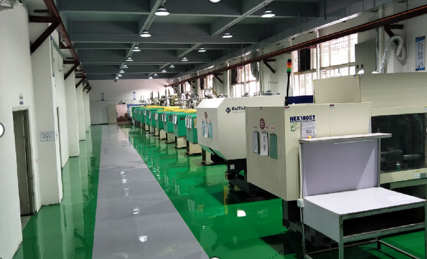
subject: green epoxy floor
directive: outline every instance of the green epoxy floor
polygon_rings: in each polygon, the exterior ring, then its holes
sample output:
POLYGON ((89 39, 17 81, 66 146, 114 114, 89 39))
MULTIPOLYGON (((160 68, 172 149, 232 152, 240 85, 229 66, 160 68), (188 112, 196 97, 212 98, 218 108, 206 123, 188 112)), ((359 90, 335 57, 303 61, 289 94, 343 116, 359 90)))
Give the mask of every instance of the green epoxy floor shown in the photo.
MULTIPOLYGON (((223 259, 247 258, 254 259, 284 258, 289 259, 298 257, 300 242, 299 236, 286 230, 282 225, 281 201, 273 196, 263 200, 253 201, 242 192, 229 190, 227 182, 224 178, 225 165, 201 166, 201 156, 187 157, 184 150, 176 150, 173 144, 166 144, 136 128, 123 126, 123 131, 129 136, 129 140, 148 166, 196 238, 209 256, 217 256, 223 259)), ((63 170, 64 199, 60 205, 43 207, 37 215, 32 217, 23 230, 24 241, 14 258, 18 259, 41 258, 92 258, 92 254, 95 223, 102 130, 102 126, 93 126, 86 142, 80 142, 81 156, 70 159, 63 170)), ((424 258, 424 232, 417 232, 386 239, 390 243, 421 258, 424 258)), ((390 258, 403 259, 407 257, 387 248, 378 251, 373 244, 346 250, 346 258, 390 258)), ((314 256, 315 259, 337 258, 337 253, 332 252, 314 256)))
POLYGON ((98 183, 102 130, 101 126, 93 126, 91 132, 86 135, 87 141, 80 141, 80 157, 70 158, 62 172, 63 180, 63 199, 60 205, 46 206, 42 207, 38 214, 31 217, 23 231, 23 236, 24 240, 21 246, 15 255, 14 259, 48 259, 71 258, 84 258, 88 259, 92 258, 92 253, 94 238, 95 217, 97 200, 98 183))
MULTIPOLYGON (((150 169, 198 241, 210 257, 217 256, 223 259, 248 258, 260 259, 281 258, 289 259, 298 257, 301 241, 299 236, 285 229, 282 225, 282 217, 281 200, 273 197, 257 201, 253 201, 242 192, 229 190, 228 183, 223 176, 226 169, 225 165, 201 166, 201 156, 186 156, 185 150, 178 150, 174 148, 174 144, 166 144, 143 131, 134 127, 123 127, 124 132, 128 132, 129 139, 150 169)), ((418 232, 385 239, 385 241, 402 249, 420 258, 424 258, 424 232, 418 232)), ((346 249, 346 258, 370 258, 374 259, 383 258, 409 258, 385 246, 378 252, 375 244, 352 248, 346 249)), ((316 259, 337 258, 338 254, 334 251, 313 256, 316 259)))

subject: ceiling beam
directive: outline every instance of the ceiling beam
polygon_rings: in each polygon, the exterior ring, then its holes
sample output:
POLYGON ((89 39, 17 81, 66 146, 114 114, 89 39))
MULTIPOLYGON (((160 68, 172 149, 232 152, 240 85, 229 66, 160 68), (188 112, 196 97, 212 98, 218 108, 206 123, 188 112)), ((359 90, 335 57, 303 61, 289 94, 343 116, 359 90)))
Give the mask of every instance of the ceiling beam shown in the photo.
POLYGON ((224 39, 220 36, 215 37, 207 36, 199 36, 195 35, 183 37, 179 35, 158 35, 148 38, 142 38, 138 35, 130 34, 84 34, 74 33, 72 37, 72 41, 79 43, 131 43, 135 42, 140 43, 153 43, 160 44, 164 43, 175 44, 239 44, 248 44, 257 42, 257 38, 253 36, 235 36, 230 39, 224 39))
POLYGON ((220 34, 232 26, 236 24, 255 12, 269 4, 269 3, 273 1, 274 0, 247 0, 242 2, 243 3, 242 8, 242 15, 238 17, 234 18, 219 18, 212 23, 211 26, 211 35, 215 36, 220 34))
MULTIPOLYGON (((114 80, 115 78, 115 74, 89 74, 88 76, 88 80, 114 80)), ((149 76, 148 74, 125 74, 118 80, 135 79, 144 79, 148 80, 149 76)), ((158 75, 157 77, 152 77, 155 79, 168 79, 172 76, 169 75, 159 74, 158 75)))
MULTIPOLYGON (((155 65, 131 65, 126 69, 122 69, 126 72, 123 74, 131 74, 152 73, 161 73, 162 69, 155 65)), ((118 72, 119 70, 119 66, 115 65, 95 66, 87 65, 89 66, 85 66, 85 72, 88 74, 113 74, 118 72)), ((187 71, 185 70, 186 66, 177 66, 173 69, 169 68, 164 68, 168 71, 165 73, 172 73, 174 74, 187 71)))
MULTIPOLYGON (((216 54, 212 52, 206 53, 193 53, 187 56, 189 62, 181 62, 181 58, 176 57, 175 51, 154 50, 143 50, 140 52, 134 53, 132 57, 134 61, 132 62, 126 62, 129 65, 140 63, 156 64, 171 63, 177 64, 178 63, 188 64, 195 63, 204 63, 209 62, 217 57, 212 55, 216 54)), ((81 63, 88 64, 104 63, 107 64, 112 63, 112 64, 125 62, 126 57, 125 56, 125 52, 121 50, 80 50, 79 53, 81 63)))
MULTIPOLYGON (((64 13, 87 13, 88 15, 92 12, 108 15, 120 14, 139 15, 144 16, 139 22, 140 33, 144 29, 148 29, 155 18, 155 12, 160 5, 165 0, 152 0, 148 1, 132 0, 120 0, 119 6, 116 0, 75 0, 71 1, 67 0, 61 0, 59 6, 60 11, 64 13)), ((171 16, 194 16, 223 17, 236 18, 240 17, 252 8, 250 6, 256 5, 259 0, 231 1, 224 1, 220 4, 213 4, 206 0, 200 0, 196 1, 192 0, 174 0, 166 3, 165 5, 171 16)), ((279 18, 298 17, 298 11, 304 17, 316 17, 317 11, 317 4, 310 2, 299 3, 294 1, 285 1, 281 2, 274 2, 270 4, 272 9, 276 15, 275 19, 279 18)), ((248 17, 260 17, 263 12, 255 12, 248 15, 248 17)))

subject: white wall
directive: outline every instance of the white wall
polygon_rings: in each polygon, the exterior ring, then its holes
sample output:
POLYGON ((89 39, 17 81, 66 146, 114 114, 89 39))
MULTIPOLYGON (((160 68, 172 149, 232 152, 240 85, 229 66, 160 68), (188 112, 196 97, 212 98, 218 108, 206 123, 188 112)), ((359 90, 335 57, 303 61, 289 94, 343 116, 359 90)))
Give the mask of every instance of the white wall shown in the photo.
POLYGON ((85 130, 88 131, 90 130, 91 123, 90 110, 90 97, 86 90, 83 95, 84 100, 84 104, 85 120, 85 130))
MULTIPOLYGON (((52 72, 52 54, 53 52, 50 39, 47 39, 31 56, 33 74, 34 94, 36 118, 37 132, 39 134, 44 131, 53 131, 58 132, 58 125, 56 108, 57 90, 55 79, 52 72)), ((59 141, 53 141, 51 142, 39 142, 38 146, 39 160, 41 200, 43 205, 58 204, 62 199, 62 180, 60 158, 59 141)), ((30 24, 30 38, 33 42, 47 28, 48 24, 30 24)))
MULTIPOLYGON (((68 129, 67 120, 67 110, 65 89, 64 74, 68 72, 68 68, 63 68, 63 59, 62 57, 56 48, 54 48, 53 53, 55 62, 53 66, 55 73, 55 84, 56 96, 54 104, 54 107, 57 107, 59 111, 59 129, 60 147, 61 163, 62 161, 61 167, 64 167, 69 157, 68 129)), ((52 35, 55 42, 59 45, 59 38, 58 33, 54 32, 52 35)))
POLYGON ((25 8, 21 7, 14 7, 16 9, 0 12, 0 94, 0 122, 5 125, 6 129, 5 135, 0 140, 0 163, 1 167, 0 182, 0 257, 4 259, 11 259, 22 240, 17 174, 15 144, 13 126, 13 116, 12 111, 19 109, 27 109, 29 113, 31 151, 33 159, 31 166, 33 166, 35 195, 35 204, 37 211, 41 205, 39 197, 40 188, 38 165, 35 161, 38 159, 38 135, 36 134, 35 119, 35 112, 33 96, 33 81, 30 51, 30 44, 28 22, 28 14, 25 8), (19 94, 23 94, 24 98, 24 106, 19 105, 19 94))
POLYGON ((126 104, 133 104, 133 92, 136 92, 136 101, 138 101, 142 95, 145 100, 150 99, 150 94, 153 90, 157 97, 157 91, 159 91, 161 95, 164 94, 165 87, 163 86, 167 85, 167 81, 160 79, 154 79, 152 80, 118 80, 118 82, 114 82, 113 80, 93 80, 89 82, 93 89, 89 92, 90 98, 90 115, 92 124, 104 124, 108 123, 108 106, 119 104, 120 101, 126 102, 126 104), (104 93, 104 100, 102 102, 101 93, 104 93))
POLYGON ((85 111, 83 95, 83 91, 84 85, 82 84, 77 88, 75 89, 76 91, 77 108, 78 124, 79 140, 86 140, 86 134, 85 115, 85 111))
POLYGON ((79 156, 80 154, 79 140, 78 121, 77 110, 76 89, 75 84, 76 86, 76 81, 74 71, 67 79, 65 82, 65 93, 67 97, 66 99, 67 113, 68 140, 69 146, 69 156, 72 157, 79 156))

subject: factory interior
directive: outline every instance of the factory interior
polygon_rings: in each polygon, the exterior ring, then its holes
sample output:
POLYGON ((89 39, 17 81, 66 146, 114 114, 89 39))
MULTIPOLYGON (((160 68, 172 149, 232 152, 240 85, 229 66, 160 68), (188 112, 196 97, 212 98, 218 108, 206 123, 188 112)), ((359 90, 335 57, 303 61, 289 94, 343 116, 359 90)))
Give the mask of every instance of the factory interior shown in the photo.
POLYGON ((427 0, 0 0, 0 259, 119 259, 123 258, 174 259, 387 259, 427 258, 427 79, 426 66, 427 0))

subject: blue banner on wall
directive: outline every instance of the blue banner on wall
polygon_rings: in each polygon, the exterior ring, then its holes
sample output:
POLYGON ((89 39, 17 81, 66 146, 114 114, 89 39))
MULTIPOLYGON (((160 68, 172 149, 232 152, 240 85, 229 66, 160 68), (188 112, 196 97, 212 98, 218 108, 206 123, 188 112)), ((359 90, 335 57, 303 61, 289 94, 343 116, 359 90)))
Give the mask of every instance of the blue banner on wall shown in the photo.
POLYGON ((416 71, 424 71, 425 69, 425 36, 421 36, 423 37, 416 37, 416 71))

